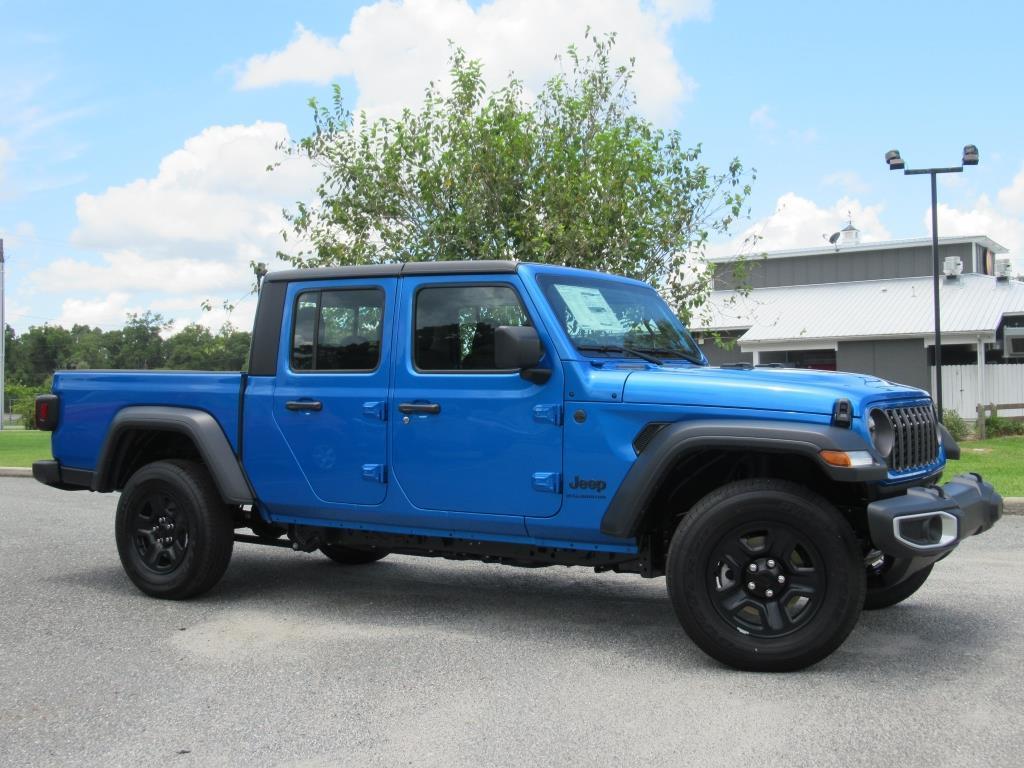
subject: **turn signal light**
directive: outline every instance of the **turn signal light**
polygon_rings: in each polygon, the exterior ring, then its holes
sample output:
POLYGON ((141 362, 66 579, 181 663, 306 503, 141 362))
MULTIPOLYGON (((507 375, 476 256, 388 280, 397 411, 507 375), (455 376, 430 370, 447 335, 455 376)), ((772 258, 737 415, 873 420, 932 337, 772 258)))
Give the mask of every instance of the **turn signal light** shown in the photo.
POLYGON ((869 452, 865 451, 852 451, 848 452, 827 450, 824 450, 819 452, 822 459, 826 464, 837 467, 858 467, 871 466, 874 462, 873 458, 869 452))

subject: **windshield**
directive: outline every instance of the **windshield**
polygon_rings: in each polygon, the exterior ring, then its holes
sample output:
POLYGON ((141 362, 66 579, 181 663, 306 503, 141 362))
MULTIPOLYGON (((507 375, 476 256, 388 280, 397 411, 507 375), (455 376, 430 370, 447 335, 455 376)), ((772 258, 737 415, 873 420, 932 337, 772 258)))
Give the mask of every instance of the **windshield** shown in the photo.
POLYGON ((538 279, 547 300, 571 341, 581 351, 592 356, 655 357, 669 359, 682 359, 701 364, 703 359, 698 347, 677 318, 653 288, 597 278, 555 275, 539 275, 538 279))

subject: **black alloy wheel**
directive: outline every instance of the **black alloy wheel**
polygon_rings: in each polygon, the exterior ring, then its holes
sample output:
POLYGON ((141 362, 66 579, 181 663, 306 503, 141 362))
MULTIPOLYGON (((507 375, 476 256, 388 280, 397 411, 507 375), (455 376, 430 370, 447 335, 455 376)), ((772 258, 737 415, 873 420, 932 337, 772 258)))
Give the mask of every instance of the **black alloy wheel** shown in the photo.
POLYGON ((200 464, 182 460, 162 460, 143 466, 130 477, 121 493, 115 520, 115 538, 123 568, 133 583, 146 594, 167 599, 186 599, 206 592, 217 583, 227 568, 233 547, 235 509, 224 503, 208 471, 200 464))
POLYGON ((151 486, 150 492, 131 508, 129 525, 134 532, 132 554, 137 566, 161 575, 171 573, 182 564, 189 544, 189 528, 188 517, 181 513, 176 502, 166 491, 151 486))
POLYGON ((824 498, 789 480, 754 479, 733 482, 714 490, 686 511, 671 538, 666 567, 667 587, 673 607, 685 631, 704 652, 719 661, 739 669, 762 671, 787 671, 801 669, 820 661, 839 647, 855 626, 864 602, 865 574, 860 544, 849 522, 824 498))
POLYGON ((764 520, 745 524, 734 529, 719 541, 710 560, 707 587, 720 617, 751 637, 776 638, 790 634, 812 619, 819 607, 826 587, 826 577, 821 556, 808 538, 793 528, 777 521, 764 520))

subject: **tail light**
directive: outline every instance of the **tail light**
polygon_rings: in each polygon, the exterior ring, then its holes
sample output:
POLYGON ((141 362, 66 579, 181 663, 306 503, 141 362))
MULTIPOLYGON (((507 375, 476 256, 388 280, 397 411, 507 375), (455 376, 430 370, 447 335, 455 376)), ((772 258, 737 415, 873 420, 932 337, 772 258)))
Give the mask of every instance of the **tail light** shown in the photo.
POLYGON ((59 413, 59 399, 57 395, 48 394, 37 396, 35 402, 35 417, 36 427, 41 430, 48 431, 53 431, 57 425, 59 413))

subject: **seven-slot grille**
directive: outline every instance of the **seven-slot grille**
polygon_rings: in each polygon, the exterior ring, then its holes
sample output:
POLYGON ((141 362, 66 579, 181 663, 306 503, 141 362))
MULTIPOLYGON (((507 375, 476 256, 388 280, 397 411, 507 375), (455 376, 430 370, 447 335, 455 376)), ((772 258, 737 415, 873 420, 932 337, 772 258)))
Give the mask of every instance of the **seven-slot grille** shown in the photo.
POLYGON ((883 411, 892 426, 894 434, 894 444, 889 459, 890 470, 901 471, 921 467, 932 463, 936 460, 938 452, 937 429, 935 413, 930 405, 884 408, 883 411))

